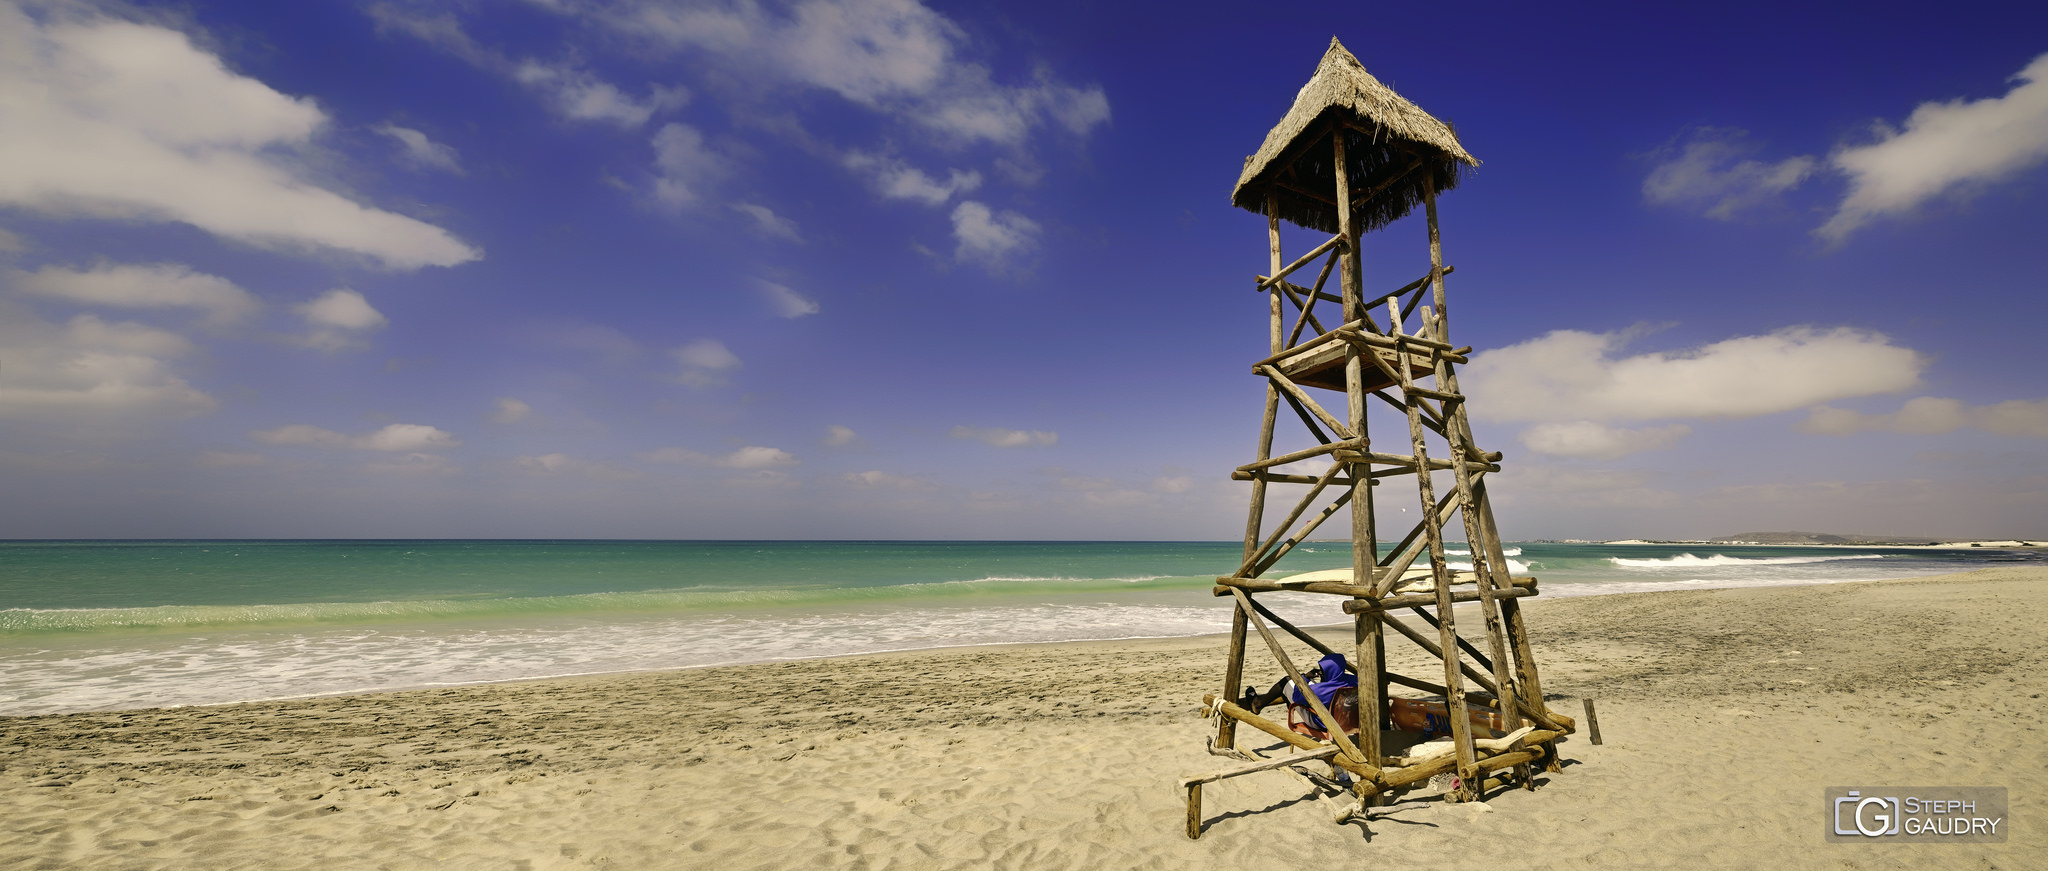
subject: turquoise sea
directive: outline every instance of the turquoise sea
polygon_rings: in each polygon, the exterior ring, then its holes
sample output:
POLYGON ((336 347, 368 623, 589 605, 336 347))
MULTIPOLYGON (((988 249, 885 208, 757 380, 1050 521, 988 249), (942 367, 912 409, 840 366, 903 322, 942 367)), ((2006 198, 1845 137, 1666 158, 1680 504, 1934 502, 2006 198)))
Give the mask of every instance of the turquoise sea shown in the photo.
MULTIPOLYGON (((266 541, 0 541, 0 715, 203 704, 583 674, 718 665, 945 646, 1198 635, 1226 630, 1228 610, 1210 594, 1211 578, 1234 570, 1241 548, 1236 542, 266 541)), ((1545 596, 1835 582, 1938 574, 2043 557, 2027 551, 1516 543, 1509 550, 1515 573, 1539 576, 1545 596)), ((1274 574, 1348 566, 1348 544, 1310 542, 1274 574)), ((1279 611, 1311 625, 1342 619, 1325 597, 1298 596, 1279 611)))

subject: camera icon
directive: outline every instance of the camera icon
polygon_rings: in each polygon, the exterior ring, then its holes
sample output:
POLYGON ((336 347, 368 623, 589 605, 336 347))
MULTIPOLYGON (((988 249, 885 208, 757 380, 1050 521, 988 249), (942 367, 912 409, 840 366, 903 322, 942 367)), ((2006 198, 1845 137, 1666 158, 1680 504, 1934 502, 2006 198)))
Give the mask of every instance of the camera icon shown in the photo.
POLYGON ((1858 835, 1873 837, 1900 834, 1902 826, 1901 800, 1896 797, 1862 796, 1856 791, 1851 791, 1845 796, 1834 800, 1833 832, 1838 835, 1858 835), (1844 827, 1845 805, 1849 827, 1844 827))

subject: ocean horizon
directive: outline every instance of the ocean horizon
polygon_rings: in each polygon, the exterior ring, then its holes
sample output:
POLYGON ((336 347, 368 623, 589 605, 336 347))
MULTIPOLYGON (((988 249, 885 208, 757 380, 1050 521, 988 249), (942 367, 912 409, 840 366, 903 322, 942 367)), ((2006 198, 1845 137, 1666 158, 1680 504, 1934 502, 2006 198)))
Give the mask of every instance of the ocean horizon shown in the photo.
MULTIPOLYGON (((392 540, 0 540, 0 716, 209 704, 978 645, 1194 636, 1228 630, 1228 604, 1210 594, 1213 578, 1237 567, 1239 542, 392 540)), ((1539 577, 1544 596, 1835 583, 1940 574, 2014 562, 2041 562, 2040 552, 2003 549, 1508 542, 1512 573, 1539 577)), ((1350 546, 1340 542, 1307 542, 1268 576, 1349 566, 1350 546)), ((1344 620, 1326 596, 1267 596, 1281 614, 1310 626, 1344 620)), ((1456 541, 1446 548, 1454 564, 1469 553, 1456 541)))

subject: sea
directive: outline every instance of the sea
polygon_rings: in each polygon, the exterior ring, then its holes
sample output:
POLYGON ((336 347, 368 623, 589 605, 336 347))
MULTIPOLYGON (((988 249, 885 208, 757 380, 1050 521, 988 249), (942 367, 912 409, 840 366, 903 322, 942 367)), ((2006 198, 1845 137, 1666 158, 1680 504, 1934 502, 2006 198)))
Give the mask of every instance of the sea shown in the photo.
MULTIPOLYGON (((573 541, 0 541, 0 716, 216 704, 568 676, 795 660, 848 654, 999 644, 1192 636, 1228 630, 1228 602, 1211 595, 1213 578, 1234 571, 1242 552, 1235 542, 573 541)), ((1832 583, 1928 575, 2044 560, 2038 551, 1979 548, 1941 549, 1519 542, 1507 547, 1513 573, 1539 577, 1544 596, 1832 583)), ((1348 543, 1308 543, 1268 576, 1349 566, 1348 543)), ((1306 626, 1343 621, 1327 596, 1267 595, 1279 613, 1306 626)), ((1453 542, 1451 560, 1470 556, 1453 542)))

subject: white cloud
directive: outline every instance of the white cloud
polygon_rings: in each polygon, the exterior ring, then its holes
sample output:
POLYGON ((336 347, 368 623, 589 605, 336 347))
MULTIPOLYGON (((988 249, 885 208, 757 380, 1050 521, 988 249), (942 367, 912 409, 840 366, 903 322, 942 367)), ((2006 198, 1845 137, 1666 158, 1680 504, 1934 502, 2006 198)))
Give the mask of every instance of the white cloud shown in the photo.
POLYGON ((1756 150, 1746 140, 1745 131, 1722 128, 1705 128, 1694 131, 1677 154, 1653 169, 1643 183, 1644 198, 1655 204, 1680 204, 1702 209, 1707 217, 1725 220, 1735 217, 1738 212, 1766 203, 1810 177, 1820 163, 1811 156, 1797 156, 1770 164, 1746 157, 1756 150))
POLYGON ((953 169, 945 181, 936 180, 922 171, 891 157, 854 151, 842 157, 843 164, 868 178, 879 194, 888 199, 907 199, 933 206, 942 205, 955 195, 972 192, 981 186, 983 179, 979 172, 953 169))
POLYGON ((1847 436, 1864 431, 1882 431, 1921 435, 1943 434, 1967 427, 1972 427, 1998 435, 2032 438, 2048 438, 2048 399, 2036 401, 2012 400, 1986 406, 1971 406, 1955 398, 1919 397, 1905 402, 1898 411, 1886 414, 1868 414, 1832 407, 1816 408, 1799 427, 1802 431, 1819 434, 1847 436))
POLYGON ((415 424, 390 424, 355 441, 355 446, 372 450, 395 452, 426 451, 457 447, 462 444, 453 434, 431 426, 415 424))
POLYGON ((836 447, 847 446, 857 444, 863 440, 853 429, 837 424, 828 426, 826 435, 821 441, 825 446, 836 447))
POLYGON ((298 309, 311 326, 361 330, 379 328, 389 323, 384 315, 374 309, 360 293, 346 288, 332 290, 303 305, 298 309))
POLYGON ((911 491, 929 491, 938 489, 936 484, 926 479, 896 474, 879 470, 871 470, 862 472, 845 474, 840 478, 843 482, 854 487, 864 489, 889 489, 911 491))
POLYGON ((801 462, 793 455, 777 448, 758 446, 747 446, 716 459, 713 463, 721 467, 745 470, 753 470, 791 467, 801 462))
POLYGON ((434 142, 421 131, 391 124, 383 124, 372 129, 397 141, 403 149, 401 155, 406 164, 416 168, 435 169, 459 175, 465 175, 456 149, 445 144, 434 142))
POLYGON ((183 417, 214 411, 219 402, 173 373, 168 360, 189 352, 192 345, 180 335, 128 321, 109 323, 91 314, 80 314, 61 327, 40 320, 25 312, 0 309, 0 380, 0 417, 69 417, 87 413, 127 413, 165 417, 183 417))
POLYGON ((1832 166, 1850 177, 1850 191, 1836 213, 1815 233, 1836 242, 1876 217, 1902 213, 1947 192, 1961 191, 2002 180, 2048 160, 2048 53, 2036 58, 2012 78, 2018 83, 2005 96, 1971 101, 1928 102, 1915 107, 1902 132, 1880 125, 1874 144, 1839 149, 1829 158, 1832 166))
POLYGON ((237 321, 262 307, 254 296, 224 278, 196 272, 181 264, 166 263, 149 265, 100 264, 85 272, 58 266, 46 266, 32 273, 16 273, 13 284, 23 292, 85 304, 127 308, 191 308, 206 311, 212 321, 223 323, 237 321))
POLYGON ((428 425, 412 424, 391 424, 372 432, 353 436, 306 424, 293 424, 270 429, 249 432, 249 437, 261 443, 278 446, 363 450, 397 453, 445 450, 461 446, 462 442, 453 434, 428 425))
POLYGON ((1109 102, 1099 86, 1072 87, 1060 84, 1042 70, 1031 84, 1014 86, 995 83, 987 67, 956 57, 968 35, 946 17, 914 0, 811 0, 779 9, 748 0, 681 5, 645 0, 598 4, 595 16, 626 32, 679 48, 693 48, 713 54, 756 80, 779 81, 827 90, 868 109, 905 120, 955 140, 1018 144, 1048 119, 1079 135, 1108 120, 1109 102))
POLYGON ((539 472, 551 474, 567 470, 573 466, 575 461, 567 455, 562 453, 552 453, 538 456, 522 456, 515 458, 514 463, 519 467, 539 472))
POLYGON ((335 250, 361 254, 396 269, 455 265, 482 255, 438 226, 369 207, 303 178, 274 155, 308 145, 327 119, 313 101, 285 96, 253 78, 238 75, 175 30, 101 17, 73 17, 69 6, 39 22, 15 5, 0 5, 0 105, 6 106, 8 122, 0 127, 0 204, 56 216, 185 223, 221 237, 270 248, 335 250))
POLYGON ((792 319, 818 313, 820 309, 818 303, 801 295, 784 285, 766 280, 756 279, 756 285, 759 291, 779 316, 792 319))
POLYGON ((1793 410, 1843 398, 1904 391, 1917 384, 1925 359, 1918 352, 1892 344, 1887 336, 1848 328, 1825 330, 1796 326, 1763 335, 1732 338, 1687 351, 1615 356, 1629 338, 1627 333, 1594 334, 1566 329, 1476 356, 1463 371, 1463 388, 1472 398, 1471 413, 1484 419, 1552 423, 1680 418, 1748 417, 1793 410))
POLYGON ((723 455, 712 455, 680 447, 668 447, 638 454, 639 458, 649 462, 712 466, 749 471, 791 467, 799 464, 800 460, 792 454, 776 448, 760 446, 747 446, 723 455))
POLYGON ((683 368, 671 379, 692 387, 706 387, 722 385, 725 381, 725 373, 741 366, 741 360, 722 343, 714 339, 701 339, 679 347, 671 349, 670 353, 683 368))
POLYGON ((953 438, 978 441, 996 448, 1012 448, 1032 446, 1052 446, 1058 443, 1058 434, 1050 431, 1030 431, 999 428, 978 428, 961 425, 953 428, 949 433, 953 438))
POLYGON ((541 455, 530 455, 515 457, 513 461, 514 467, 530 473, 549 476, 573 473, 603 480, 626 480, 639 477, 639 473, 606 464, 585 460, 558 452, 541 455))
POLYGON ((538 93, 551 110, 569 120, 611 123, 626 128, 638 128, 659 112, 686 105, 690 96, 686 88, 653 86, 645 99, 635 98, 580 67, 564 63, 549 63, 533 60, 515 61, 499 52, 476 43, 453 14, 422 15, 406 11, 390 3, 373 3, 365 9, 383 30, 401 32, 432 44, 482 69, 505 76, 538 93))
POLYGON ((1179 476, 1163 476, 1155 477, 1151 483, 1152 489, 1158 492, 1175 494, 1188 492, 1194 487, 1195 481, 1191 476, 1181 475, 1179 476))
POLYGON ((688 207, 697 203, 711 183, 726 173, 726 160, 709 149, 700 131, 693 127, 679 123, 670 123, 663 126, 653 138, 652 143, 656 153, 655 166, 657 173, 653 194, 658 202, 674 208, 688 207))
POLYGON ((764 206, 745 202, 731 204, 730 208, 747 216, 754 221, 754 229, 763 235, 800 243, 803 241, 797 224, 792 220, 777 214, 772 210, 764 206))
POLYGON ((627 128, 636 128, 644 124, 657 112, 682 105, 688 98, 687 90, 657 88, 647 100, 634 98, 588 72, 568 65, 542 63, 529 60, 512 67, 511 74, 516 80, 543 93, 554 110, 569 120, 606 122, 627 128))
POLYGON ((494 422, 502 424, 513 424, 524 420, 530 416, 532 410, 530 405, 517 399, 506 397, 502 397, 495 400, 495 409, 491 418, 494 422))
POLYGON ((360 346, 363 333, 381 328, 389 323, 383 314, 374 309, 361 294, 351 289, 342 288, 329 291, 296 308, 312 330, 300 340, 303 344, 320 350, 332 352, 360 346))
POLYGON ((993 270, 1000 270, 1012 256, 1028 252, 1036 247, 1040 227, 1033 220, 1013 211, 994 212, 980 201, 962 201, 952 213, 957 260, 980 262, 993 270))
POLYGON ((98 348, 122 353, 161 358, 181 356, 191 351, 193 347, 189 341, 176 334, 133 322, 106 323, 93 314, 82 314, 73 318, 67 325, 67 339, 72 345, 98 348))
POLYGON ((1518 438, 1524 445, 1539 453, 1588 459, 1614 459, 1635 453, 1665 448, 1690 432, 1690 428, 1684 425, 1674 425, 1636 429, 1614 427, 1590 421, 1539 424, 1522 432, 1518 438))

